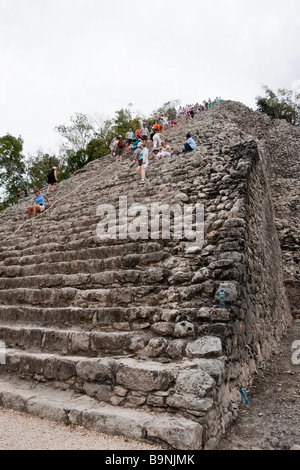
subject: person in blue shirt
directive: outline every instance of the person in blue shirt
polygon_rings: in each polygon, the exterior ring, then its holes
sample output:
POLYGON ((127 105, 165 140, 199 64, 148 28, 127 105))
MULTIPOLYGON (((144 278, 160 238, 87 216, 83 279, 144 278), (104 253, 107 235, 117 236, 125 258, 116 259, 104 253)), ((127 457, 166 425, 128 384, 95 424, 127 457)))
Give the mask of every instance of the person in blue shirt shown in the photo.
POLYGON ((178 154, 189 152, 193 150, 197 150, 197 146, 194 140, 191 136, 192 135, 188 133, 186 136, 186 140, 187 139, 184 145, 184 148, 181 152, 177 152, 177 155, 180 155, 178 154))
POLYGON ((41 213, 44 212, 45 208, 45 199, 50 207, 51 204, 47 196, 42 193, 37 189, 35 189, 34 192, 35 195, 34 200, 34 205, 28 207, 28 217, 30 220, 31 216, 31 211, 34 218, 35 217, 37 213, 41 213))

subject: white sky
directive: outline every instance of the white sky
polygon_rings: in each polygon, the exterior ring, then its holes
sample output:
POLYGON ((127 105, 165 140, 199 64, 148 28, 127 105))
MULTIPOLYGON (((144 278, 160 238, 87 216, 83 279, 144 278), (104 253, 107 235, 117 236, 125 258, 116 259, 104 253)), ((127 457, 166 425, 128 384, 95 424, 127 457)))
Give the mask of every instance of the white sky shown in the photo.
POLYGON ((256 95, 263 94, 262 85, 266 84, 275 91, 279 88, 292 88, 294 83, 300 83, 300 0, 178 0, 0 0, 0 136, 10 133, 16 137, 21 135, 24 140, 24 154, 35 153, 40 146, 45 152, 58 150, 60 138, 54 130, 55 126, 69 123, 69 118, 77 112, 113 117, 115 111, 133 102, 133 111, 140 111, 147 115, 168 100, 179 99, 182 105, 220 96, 225 99, 236 100, 254 108, 256 95))

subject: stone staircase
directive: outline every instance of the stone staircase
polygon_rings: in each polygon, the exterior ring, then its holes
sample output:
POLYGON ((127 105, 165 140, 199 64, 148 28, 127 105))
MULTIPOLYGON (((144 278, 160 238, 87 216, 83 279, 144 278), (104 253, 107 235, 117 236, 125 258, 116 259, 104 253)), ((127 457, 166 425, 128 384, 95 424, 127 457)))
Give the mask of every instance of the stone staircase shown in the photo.
POLYGON ((0 214, 0 339, 5 346, 5 363, 0 366, 0 405, 67 423, 74 423, 103 432, 156 443, 166 448, 195 450, 213 448, 229 423, 238 413, 240 382, 249 383, 257 364, 270 354, 271 347, 285 331, 289 322, 289 310, 280 269, 274 276, 269 257, 280 267, 279 245, 271 214, 266 214, 269 201, 266 177, 262 171, 257 146, 252 138, 230 121, 224 128, 224 112, 222 108, 198 114, 193 122, 183 123, 165 133, 166 141, 180 149, 187 130, 191 130, 200 148, 189 154, 157 161, 151 156, 146 185, 140 185, 129 153, 121 164, 106 157, 91 163, 68 180, 61 182, 58 190, 49 196, 52 206, 33 220, 26 221, 26 209, 30 198, 0 214), (101 217, 96 214, 99 204, 110 204, 118 208, 119 196, 127 196, 128 204, 191 204, 202 203, 205 210, 205 238, 200 247, 184 239, 134 239, 122 237, 122 227, 116 239, 99 240, 97 229, 101 217), (225 287, 226 309, 218 309, 219 287, 225 287))

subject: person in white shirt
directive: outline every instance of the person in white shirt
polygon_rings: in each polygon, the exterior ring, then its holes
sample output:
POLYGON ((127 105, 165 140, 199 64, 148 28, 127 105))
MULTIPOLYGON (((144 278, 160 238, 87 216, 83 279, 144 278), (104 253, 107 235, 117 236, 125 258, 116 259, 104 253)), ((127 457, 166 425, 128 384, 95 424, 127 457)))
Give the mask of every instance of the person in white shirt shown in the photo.
POLYGON ((132 143, 134 139, 134 133, 132 132, 132 128, 129 128, 129 129, 126 134, 126 147, 125 145, 126 150, 126 152, 132 143))
POLYGON ((155 133, 153 137, 153 148, 155 148, 160 147, 162 142, 161 139, 161 134, 157 133, 155 133))

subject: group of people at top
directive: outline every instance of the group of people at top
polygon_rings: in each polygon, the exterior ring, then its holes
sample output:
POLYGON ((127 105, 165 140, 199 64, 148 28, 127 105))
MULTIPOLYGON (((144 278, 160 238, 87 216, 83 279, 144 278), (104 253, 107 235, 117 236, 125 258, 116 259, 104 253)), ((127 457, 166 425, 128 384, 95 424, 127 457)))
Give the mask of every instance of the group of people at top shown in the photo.
MULTIPOLYGON (((149 164, 149 149, 152 147, 155 159, 159 160, 172 155, 170 146, 165 143, 163 139, 163 131, 176 125, 178 120, 194 118, 197 113, 211 109, 214 106, 210 98, 208 101, 203 101, 201 104, 197 103, 193 105, 180 106, 176 114, 176 120, 169 120, 166 115, 162 115, 159 120, 153 122, 150 131, 144 122, 142 127, 134 132, 132 128, 129 128, 125 136, 125 143, 120 134, 110 142, 111 157, 115 156, 117 161, 122 161, 122 156, 129 151, 133 151, 133 163, 138 162, 137 172, 141 178, 139 183, 145 183, 146 179, 146 170, 149 164)), ((183 150, 175 153, 178 155, 197 149, 196 142, 188 132, 183 150)), ((219 105, 221 98, 217 96, 214 101, 215 106, 219 105)))
POLYGON ((125 135, 125 139, 123 141, 122 135, 119 135, 113 139, 110 143, 111 157, 115 156, 117 161, 122 161, 122 156, 126 153, 131 150, 135 151, 137 148, 139 143, 143 143, 154 148, 160 147, 162 144, 162 132, 168 128, 177 124, 176 121, 169 122, 167 116, 163 116, 157 121, 153 121, 150 131, 146 123, 143 123, 142 127, 133 132, 132 128, 129 128, 125 135))
POLYGON ((200 112, 212 109, 213 106, 219 106, 221 99, 221 97, 216 97, 214 101, 213 102, 210 98, 206 101, 205 99, 202 103, 197 103, 192 105, 190 104, 185 105, 187 106, 182 107, 180 106, 177 111, 177 119, 187 119, 185 120, 193 119, 195 115, 196 114, 200 112))
MULTIPOLYGON (((137 172, 140 177, 140 183, 145 183, 146 179, 146 170, 149 164, 149 150, 152 148, 155 160, 160 160, 166 157, 171 157, 172 153, 172 149, 163 139, 163 134, 159 131, 164 129, 161 124, 154 122, 150 132, 145 123, 140 130, 133 132, 132 128, 129 128, 125 137, 125 142, 123 142, 121 134, 119 135, 111 141, 110 147, 111 151, 111 159, 114 155, 117 161, 122 161, 122 156, 129 151, 133 151, 133 163, 138 163, 137 172)), ((179 155, 197 149, 196 144, 190 133, 187 133, 183 150, 176 152, 175 155, 179 155)), ((169 125, 166 120, 164 125, 169 125)), ((176 125, 175 121, 172 125, 176 125)))
MULTIPOLYGON (((146 170, 149 164, 149 150, 152 146, 155 160, 160 160, 166 157, 171 157, 172 153, 172 149, 167 145, 163 139, 163 131, 178 124, 177 120, 194 118, 195 114, 204 111, 211 109, 213 105, 211 99, 204 101, 200 104, 188 105, 181 107, 177 110, 176 119, 168 119, 167 115, 162 115, 158 121, 153 121, 150 132, 145 122, 140 129, 134 131, 130 127, 126 133, 124 142, 120 134, 110 142, 111 157, 115 156, 117 161, 122 161, 122 156, 129 151, 133 151, 133 163, 138 163, 137 172, 140 177, 140 183, 145 183, 146 179, 146 170)), ((50 206, 49 199, 39 189, 34 189, 34 205, 28 207, 28 218, 31 218, 31 212, 34 218, 37 213, 42 213, 45 209, 45 199, 50 206)), ((54 165, 48 175, 48 182, 44 181, 43 190, 48 194, 53 184, 53 191, 57 188, 58 182, 56 173, 57 169, 54 165)), ((175 153, 175 155, 179 155, 183 153, 190 152, 198 148, 190 133, 188 133, 182 150, 175 153)), ((17 195, 20 201, 25 195, 23 190, 19 189, 17 195)), ((219 105, 221 98, 217 96, 214 101, 215 106, 219 105)))

